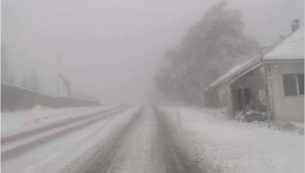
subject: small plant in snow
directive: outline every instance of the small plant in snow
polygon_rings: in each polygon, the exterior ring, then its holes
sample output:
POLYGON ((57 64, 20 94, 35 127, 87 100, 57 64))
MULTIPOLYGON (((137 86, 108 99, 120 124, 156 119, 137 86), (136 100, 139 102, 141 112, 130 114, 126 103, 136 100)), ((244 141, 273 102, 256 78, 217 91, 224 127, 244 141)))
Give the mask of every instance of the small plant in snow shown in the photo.
POLYGON ((261 103, 260 101, 253 99, 249 102, 251 103, 242 111, 238 113, 234 119, 242 121, 250 122, 257 121, 266 121, 268 118, 266 111, 266 106, 261 103))

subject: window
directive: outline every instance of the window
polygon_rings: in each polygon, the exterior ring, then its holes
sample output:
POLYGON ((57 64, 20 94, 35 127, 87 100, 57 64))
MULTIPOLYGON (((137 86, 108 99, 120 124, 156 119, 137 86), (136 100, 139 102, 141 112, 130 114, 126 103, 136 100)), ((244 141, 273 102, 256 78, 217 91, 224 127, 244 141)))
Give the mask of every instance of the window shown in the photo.
POLYGON ((285 96, 293 96, 304 95, 304 74, 283 74, 283 76, 284 92, 285 96))

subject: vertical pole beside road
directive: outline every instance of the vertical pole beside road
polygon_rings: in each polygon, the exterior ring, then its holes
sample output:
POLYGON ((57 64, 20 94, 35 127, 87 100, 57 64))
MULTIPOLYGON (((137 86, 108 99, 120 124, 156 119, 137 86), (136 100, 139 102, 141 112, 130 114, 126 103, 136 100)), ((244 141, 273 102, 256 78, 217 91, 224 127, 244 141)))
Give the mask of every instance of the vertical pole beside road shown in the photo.
POLYGON ((57 96, 59 96, 59 82, 60 68, 60 53, 58 56, 58 67, 57 80, 57 96))

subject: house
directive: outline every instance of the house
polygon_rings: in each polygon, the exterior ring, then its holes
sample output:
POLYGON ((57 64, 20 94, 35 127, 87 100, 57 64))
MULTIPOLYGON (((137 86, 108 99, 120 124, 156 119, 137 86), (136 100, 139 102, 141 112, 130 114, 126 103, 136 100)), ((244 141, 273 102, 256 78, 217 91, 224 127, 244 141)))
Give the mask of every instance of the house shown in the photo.
POLYGON ((261 102, 266 108, 266 112, 274 116, 274 121, 291 121, 304 122, 304 27, 299 28, 297 19, 292 24, 292 33, 288 36, 280 40, 250 59, 241 64, 235 66, 229 71, 217 79, 206 88, 203 91, 206 105, 217 107, 226 107, 230 115, 234 116, 238 112, 245 109, 252 101, 256 100, 261 102))

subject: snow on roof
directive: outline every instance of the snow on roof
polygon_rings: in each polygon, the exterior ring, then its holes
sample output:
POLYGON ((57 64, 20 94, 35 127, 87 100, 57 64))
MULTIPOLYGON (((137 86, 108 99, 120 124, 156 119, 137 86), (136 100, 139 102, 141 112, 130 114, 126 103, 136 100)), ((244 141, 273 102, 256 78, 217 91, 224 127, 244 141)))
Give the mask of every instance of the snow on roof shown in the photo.
MULTIPOLYGON (((275 43, 267 49, 264 51, 266 51, 265 55, 263 59, 268 61, 273 60, 295 60, 304 59, 304 27, 302 27, 296 31, 292 34, 287 37, 286 39, 280 40, 275 43)), ((211 84, 210 83, 209 88, 204 89, 203 91, 207 91, 210 88, 212 88, 219 85, 220 84, 225 84, 229 82, 240 75, 244 73, 246 73, 251 69, 258 67, 261 64, 260 59, 261 59, 259 54, 252 58, 242 63, 235 66, 229 71, 217 79, 211 84)))
POLYGON ((277 60, 299 60, 303 59, 304 61, 304 27, 302 27, 296 31, 292 34, 286 39, 278 45, 271 51, 265 55, 263 59, 268 61, 277 60))
POLYGON ((226 83, 228 82, 236 76, 237 76, 251 67, 257 64, 260 64, 260 56, 258 53, 257 55, 242 63, 235 66, 229 71, 223 75, 221 76, 210 85, 209 88, 215 87, 216 86, 222 83, 226 83))

